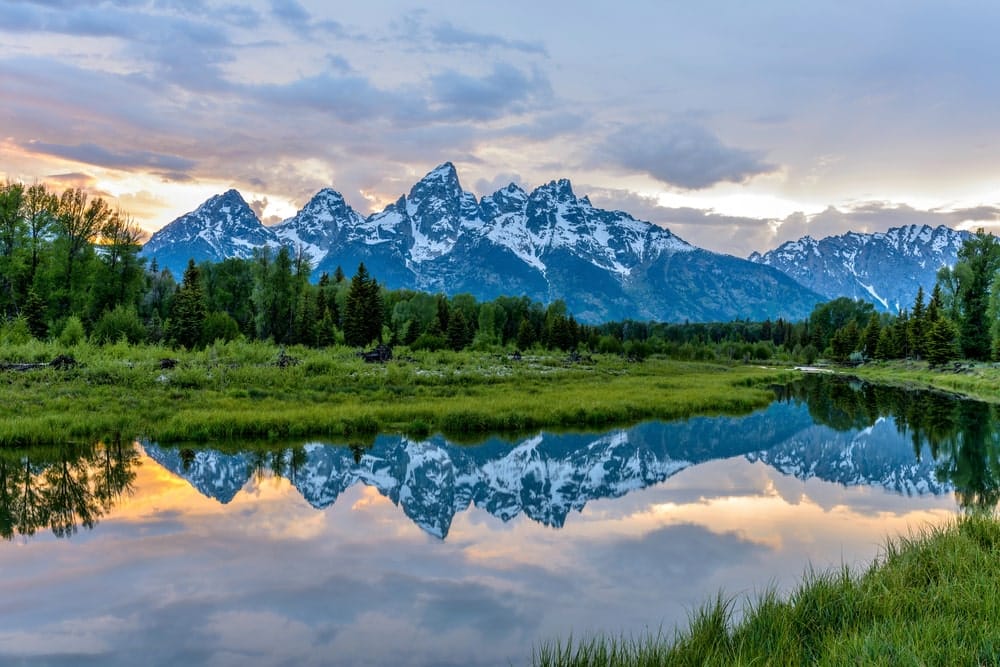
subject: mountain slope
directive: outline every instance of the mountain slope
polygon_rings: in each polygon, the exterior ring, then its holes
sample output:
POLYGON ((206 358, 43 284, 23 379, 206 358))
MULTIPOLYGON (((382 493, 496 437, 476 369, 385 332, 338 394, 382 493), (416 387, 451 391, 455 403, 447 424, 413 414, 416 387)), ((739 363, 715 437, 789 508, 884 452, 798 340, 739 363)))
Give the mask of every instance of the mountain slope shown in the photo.
POLYGON ((870 301, 880 310, 896 313, 912 306, 920 285, 928 295, 936 280, 936 271, 943 266, 953 266, 957 260, 957 253, 969 233, 948 228, 911 225, 891 229, 884 233, 865 234, 852 232, 817 240, 808 236, 788 242, 764 254, 754 253, 749 257, 750 261, 776 268, 802 284, 829 299, 843 296, 870 301))

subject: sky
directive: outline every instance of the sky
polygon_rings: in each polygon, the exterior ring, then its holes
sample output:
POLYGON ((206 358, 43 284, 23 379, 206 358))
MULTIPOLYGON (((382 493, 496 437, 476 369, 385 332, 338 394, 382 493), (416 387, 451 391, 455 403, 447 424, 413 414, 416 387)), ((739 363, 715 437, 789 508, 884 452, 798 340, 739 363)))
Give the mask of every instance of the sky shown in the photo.
POLYGON ((668 1, 586 2, 344 2, 274 0, 237 4, 227 0, 0 0, 0 179, 47 183, 56 191, 75 186, 115 201, 150 233, 225 189, 237 187, 267 225, 289 217, 322 187, 333 187, 364 215, 381 210, 442 161, 454 162, 464 189, 483 197, 513 181, 529 189, 562 177, 601 208, 626 210, 704 248, 744 256, 808 234, 818 238, 851 230, 872 232, 910 223, 970 228, 1000 226, 1000 91, 994 71, 1000 60, 1000 2, 769 2, 668 1))

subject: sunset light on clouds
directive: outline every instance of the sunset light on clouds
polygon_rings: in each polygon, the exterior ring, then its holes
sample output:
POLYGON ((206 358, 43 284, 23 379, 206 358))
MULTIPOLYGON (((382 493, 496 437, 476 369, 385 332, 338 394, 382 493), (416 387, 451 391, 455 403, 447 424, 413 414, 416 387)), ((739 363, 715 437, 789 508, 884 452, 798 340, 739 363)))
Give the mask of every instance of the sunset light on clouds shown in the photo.
POLYGON ((691 243, 742 256, 807 233, 819 237, 848 230, 875 231, 913 222, 969 228, 1000 223, 1000 108, 993 72, 1000 48, 993 34, 1000 12, 994 3, 725 3, 457 3, 329 3, 288 0, 234 4, 204 0, 116 0, 104 2, 0 0, 0 179, 47 182, 56 190, 76 185, 115 199, 151 232, 229 187, 238 188, 266 224, 289 217, 321 187, 335 187, 360 212, 380 211, 438 163, 453 161, 465 188, 483 196, 512 181, 531 187, 564 176, 599 206, 623 209, 675 232, 691 243))

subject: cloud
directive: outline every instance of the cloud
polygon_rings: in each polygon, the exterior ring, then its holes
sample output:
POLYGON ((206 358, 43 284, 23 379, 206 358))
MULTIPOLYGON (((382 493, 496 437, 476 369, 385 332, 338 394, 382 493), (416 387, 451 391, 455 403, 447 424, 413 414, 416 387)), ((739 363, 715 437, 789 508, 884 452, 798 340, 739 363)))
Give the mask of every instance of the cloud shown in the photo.
POLYGON ((202 13, 191 13, 189 5, 198 3, 175 2, 158 4, 152 8, 123 3, 90 7, 74 3, 55 6, 28 4, 16 5, 6 13, 0 30, 62 34, 77 37, 114 38, 124 42, 124 53, 152 66, 156 76, 171 83, 201 91, 222 88, 225 81, 219 65, 232 60, 233 45, 226 26, 212 21, 233 15, 238 23, 253 22, 253 17, 242 10, 235 13, 223 9, 221 16, 210 14, 201 19, 190 19, 202 13))
POLYGON ((711 209, 702 209, 691 207, 666 207, 659 204, 656 199, 625 190, 600 188, 589 188, 585 186, 594 205, 604 208, 624 211, 632 216, 668 229, 681 238, 700 247, 744 257, 748 248, 769 248, 774 238, 775 221, 770 219, 720 214, 711 209))
POLYGON ((88 143, 73 145, 54 144, 37 141, 30 141, 20 146, 25 150, 59 157, 83 163, 119 169, 142 168, 154 168, 182 172, 193 168, 197 163, 193 160, 177 156, 139 150, 116 152, 95 144, 88 143))
POLYGON ((255 199, 248 203, 250 207, 256 215, 258 219, 263 219, 265 210, 269 203, 268 198, 265 196, 260 199, 255 199))
POLYGON ((955 226, 949 213, 932 210, 919 210, 904 204, 894 204, 887 202, 863 202, 842 208, 831 206, 816 214, 795 213, 783 219, 777 229, 774 241, 776 245, 791 240, 796 240, 807 235, 817 239, 845 234, 849 231, 868 233, 884 232, 891 228, 909 225, 955 226))
POLYGON ((974 223, 978 222, 986 224, 994 224, 1000 222, 1000 207, 994 206, 979 206, 977 207, 967 208, 950 211, 948 215, 953 224, 974 223))
POLYGON ((430 126, 436 123, 457 123, 489 121, 511 114, 524 112, 546 99, 551 92, 547 79, 537 72, 530 74, 510 65, 496 64, 490 72, 478 77, 449 69, 431 76, 427 82, 420 85, 404 85, 394 88, 379 88, 366 76, 345 71, 346 61, 334 59, 327 71, 283 84, 271 84, 244 88, 248 98, 257 97, 272 105, 280 105, 283 111, 305 108, 322 112, 346 123, 355 123, 388 120, 401 126, 415 125, 430 126))
POLYGON ((430 34, 437 43, 444 46, 477 49, 499 48, 508 49, 530 54, 547 55, 547 51, 542 43, 508 39, 497 35, 460 29, 449 22, 445 21, 430 28, 430 34))
POLYGON ((504 63, 494 64, 492 71, 484 76, 472 76, 453 70, 446 70, 430 77, 431 100, 438 110, 438 116, 450 120, 491 120, 513 113, 523 112, 530 106, 544 101, 551 96, 551 87, 547 79, 537 71, 529 75, 514 66, 504 63))
POLYGON ((512 183, 526 190, 530 189, 519 173, 501 173, 490 179, 481 178, 476 181, 474 185, 475 191, 481 197, 491 195, 501 189, 512 183))
POLYGON ((296 0, 271 0, 270 5, 271 15, 289 28, 307 36, 315 30, 320 30, 337 35, 344 35, 344 30, 341 24, 332 20, 316 21, 307 9, 296 0))
POLYGON ((601 158, 607 157, 626 169, 647 174, 666 184, 685 189, 704 189, 723 182, 743 183, 757 175, 773 172, 777 166, 765 162, 759 152, 725 146, 716 136, 698 124, 685 121, 678 121, 659 126, 629 126, 612 133, 600 149, 601 158))
POLYGON ((45 181, 58 183, 66 185, 70 187, 77 187, 88 188, 96 185, 96 178, 92 175, 82 172, 72 172, 70 173, 52 174, 45 176, 45 181))

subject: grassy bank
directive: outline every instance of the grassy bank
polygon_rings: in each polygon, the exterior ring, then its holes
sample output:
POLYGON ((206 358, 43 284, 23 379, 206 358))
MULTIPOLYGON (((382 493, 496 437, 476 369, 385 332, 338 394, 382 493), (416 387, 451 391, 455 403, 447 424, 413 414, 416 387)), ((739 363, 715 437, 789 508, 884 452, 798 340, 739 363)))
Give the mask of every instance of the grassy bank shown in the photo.
POLYGON ((774 397, 766 385, 790 376, 787 372, 752 367, 656 360, 634 363, 609 355, 573 362, 560 355, 526 356, 517 362, 504 354, 436 352, 410 354, 386 364, 366 364, 349 349, 317 350, 290 348, 286 352, 296 363, 278 366, 280 350, 269 344, 236 342, 188 353, 152 346, 79 346, 66 350, 44 342, 0 350, 0 362, 38 362, 69 353, 79 362, 74 368, 0 372, 0 446, 25 446, 119 434, 169 441, 206 441, 233 438, 269 438, 343 436, 384 431, 461 434, 519 431, 548 427, 584 428, 701 414, 742 413, 765 405, 774 397), (163 358, 177 359, 175 368, 162 368, 163 358))
POLYGON ((906 361, 888 361, 866 364, 850 371, 859 377, 877 383, 903 387, 909 389, 921 389, 930 388, 954 393, 992 403, 1000 403, 1000 368, 988 363, 972 363, 960 364, 957 371, 954 364, 938 369, 930 369, 926 362, 906 361))
POLYGON ((535 665, 1000 665, 1000 553, 1000 523, 994 517, 970 516, 916 537, 890 541, 882 558, 860 575, 844 571, 811 576, 786 600, 770 594, 748 604, 741 622, 731 623, 732 603, 719 599, 695 614, 688 627, 671 640, 654 637, 639 640, 602 638, 548 644, 535 651, 535 665))

